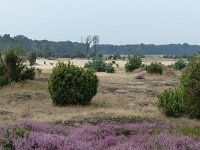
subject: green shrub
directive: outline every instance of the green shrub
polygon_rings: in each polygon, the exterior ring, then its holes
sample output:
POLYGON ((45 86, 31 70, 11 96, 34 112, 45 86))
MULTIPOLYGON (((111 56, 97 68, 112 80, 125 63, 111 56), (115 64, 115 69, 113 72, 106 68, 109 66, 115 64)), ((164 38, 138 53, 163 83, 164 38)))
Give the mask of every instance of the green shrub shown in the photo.
POLYGON ((92 70, 89 69, 85 70, 83 68, 75 67, 75 66, 70 64, 70 63, 67 65, 63 63, 59 63, 53 70, 49 80, 48 83, 48 87, 53 103, 54 104, 59 106, 74 105, 87 105, 91 103, 92 98, 96 95, 98 86, 98 79, 97 77, 92 70))
POLYGON ((92 60, 85 64, 84 68, 88 68, 96 71, 99 72, 114 73, 115 71, 115 70, 112 63, 110 63, 106 64, 103 60, 102 58, 98 57, 94 57, 92 60))
POLYGON ((142 60, 140 56, 138 55, 133 55, 133 56, 128 58, 128 61, 125 65, 125 70, 128 72, 130 72, 134 70, 139 68, 141 66, 142 62, 142 60))
POLYGON ((180 117, 185 113, 185 109, 184 92, 184 88, 182 87, 177 87, 179 88, 172 90, 174 89, 166 89, 162 94, 158 96, 158 106, 161 111, 163 111, 166 116, 175 117, 180 117))
POLYGON ((37 54, 36 51, 31 52, 28 56, 28 60, 31 67, 32 66, 35 64, 37 58, 37 54))
POLYGON ((0 54, 0 86, 2 86, 10 83, 11 82, 20 82, 28 79, 33 80, 35 77, 35 69, 33 68, 29 68, 23 63, 23 59, 20 57, 19 50, 17 49, 10 49, 5 52, 4 58, 4 60, 0 54))
POLYGON ((89 62, 85 64, 84 68, 87 68, 95 70, 98 72, 105 72, 106 64, 103 60, 102 58, 98 57, 94 57, 91 62, 90 60, 89 62))
POLYGON ((151 63, 151 64, 146 66, 145 69, 147 72, 147 73, 154 74, 162 74, 162 68, 160 64, 156 63, 151 63))
POLYGON ((187 95, 186 99, 187 113, 190 117, 195 118, 196 118, 200 119, 200 57, 198 56, 193 56, 193 57, 189 59, 189 63, 187 68, 185 72, 183 74, 181 78, 181 84, 185 89, 187 95))
POLYGON ((186 63, 186 62, 181 59, 179 59, 179 60, 174 63, 175 64, 170 65, 171 68, 178 70, 185 68, 187 64, 186 63))
POLYGON ((35 68, 31 67, 31 68, 26 67, 21 73, 20 81, 21 79, 21 81, 28 80, 34 80, 35 79, 35 75, 36 73, 35 68))
POLYGON ((7 74, 7 69, 2 62, 1 64, 0 62, 0 86, 6 85, 6 84, 10 83, 10 80, 8 75, 7 74))
POLYGON ((105 68, 105 72, 108 73, 114 73, 115 71, 115 70, 112 63, 107 63, 109 64, 106 64, 105 68))
POLYGON ((4 67, 6 71, 5 73, 8 75, 11 81, 19 82, 20 81, 20 77, 21 73, 25 67, 23 63, 22 57, 21 59, 20 56, 19 51, 14 49, 10 49, 5 52, 4 59, 4 67))
POLYGON ((163 94, 158 97, 158 106, 164 111, 166 115, 170 116, 174 116, 177 117, 184 113, 192 118, 195 118, 200 119, 200 57, 198 56, 194 56, 189 59, 189 63, 186 70, 181 77, 180 87, 175 90, 166 90, 163 94), (171 101, 176 102, 174 106, 170 103, 171 101), (180 112, 180 114, 177 113, 180 112), (167 104, 169 103, 170 105, 167 104))

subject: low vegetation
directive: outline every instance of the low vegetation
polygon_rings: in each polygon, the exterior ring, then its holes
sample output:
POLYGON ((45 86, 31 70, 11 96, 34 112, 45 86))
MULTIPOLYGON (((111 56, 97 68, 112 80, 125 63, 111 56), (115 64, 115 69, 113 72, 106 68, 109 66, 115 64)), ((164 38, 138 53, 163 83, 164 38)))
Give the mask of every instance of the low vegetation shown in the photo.
POLYGON ((185 103, 184 98, 183 96, 184 92, 182 87, 179 87, 175 89, 166 89, 162 94, 158 96, 158 105, 159 109, 161 109, 164 113, 166 116, 175 117, 180 117, 184 115, 185 113, 185 103))
POLYGON ((110 63, 106 64, 105 68, 105 72, 108 73, 114 73, 115 71, 114 66, 113 68, 113 63, 110 63))
POLYGON ((183 74, 181 78, 180 84, 184 87, 186 96, 185 97, 187 111, 186 112, 189 116, 193 118, 197 118, 200 119, 200 57, 198 56, 193 56, 193 57, 189 59, 189 63, 187 68, 185 72, 183 74))
POLYGON ((34 51, 29 54, 28 55, 27 59, 28 59, 30 66, 32 66, 36 63, 37 55, 36 51, 34 51))
POLYGON ((145 66, 145 71, 146 69, 147 73, 154 74, 162 74, 163 70, 162 72, 162 68, 161 65, 156 62, 155 63, 151 63, 150 65, 145 66))
POLYGON ((34 80, 35 76, 35 68, 30 67, 30 69, 26 64, 25 66, 24 61, 22 57, 21 57, 18 49, 10 49, 5 52, 4 57, 0 56, 0 86, 6 85, 12 82, 20 82, 26 80, 34 80))
POLYGON ((65 125, 48 123, 43 123, 26 120, 22 120, 15 125, 10 127, 2 126, 0 128, 0 148, 6 149, 53 149, 61 150, 80 149, 85 150, 89 149, 93 150, 97 149, 116 150, 130 150, 134 149, 141 150, 153 150, 157 149, 162 150, 171 149, 181 149, 198 150, 200 146, 199 141, 194 138, 189 136, 185 136, 175 133, 168 133, 166 129, 168 127, 157 123, 151 123, 147 122, 141 123, 125 123, 117 124, 113 123, 94 125, 86 125, 78 127, 74 127, 65 125))
POLYGON ((189 63, 187 68, 186 70, 181 77, 181 80, 180 85, 177 89, 173 90, 172 89, 166 90, 160 95, 158 97, 158 105, 160 109, 164 111, 164 113, 168 116, 179 117, 183 115, 184 114, 189 116, 192 118, 196 118, 200 119, 200 92, 200 57, 198 56, 193 56, 193 57, 189 59, 189 63))
MULTIPOLYGON (((42 78, 37 77, 37 81, 27 81, 19 84, 15 83, 0 89, 0 101, 3 107, 0 108, 0 120, 7 125, 0 125, 0 149, 63 149, 112 149, 116 150, 123 149, 133 149, 150 150, 159 149, 163 150, 168 149, 199 149, 199 127, 195 127, 199 122, 188 118, 174 119, 165 117, 157 110, 156 106, 167 116, 178 118, 188 116, 192 118, 199 118, 199 106, 198 101, 200 96, 199 71, 200 73, 199 57, 195 56, 189 60, 188 66, 181 77, 181 81, 178 87, 179 81, 178 77, 180 72, 161 65, 162 68, 172 70, 178 76, 166 76, 165 72, 160 76, 147 75, 145 71, 137 70, 133 73, 125 73, 124 68, 118 67, 115 75, 93 72, 103 66, 104 72, 115 72, 113 65, 120 63, 117 61, 107 64, 101 59, 93 58, 86 69, 73 66, 75 65, 61 63, 57 64, 50 76, 45 71, 41 73, 41 69, 36 70, 37 74, 42 78), (25 120, 16 123, 21 117, 45 122, 47 123, 43 123, 25 120), (164 92, 158 96, 157 102, 157 94, 164 90, 164 92), (16 122, 10 126, 5 123, 16 122), (62 108, 56 106, 67 106, 62 108), (49 79, 47 84, 47 77, 49 79)), ((160 64, 153 63, 148 66, 152 73, 160 73, 159 69, 160 64)), ((32 72, 29 66, 30 72, 23 71, 27 77, 22 74, 20 82, 24 78, 30 77, 32 72)), ((140 67, 144 69, 147 66, 141 64, 141 59, 137 59, 140 67)), ((5 57, 2 57, 0 62, 4 62, 5 57)))
POLYGON ((99 72, 114 73, 115 71, 115 70, 112 63, 108 63, 107 65, 101 57, 94 57, 92 60, 85 64, 84 68, 92 69, 98 72, 99 72))
POLYGON ((178 60, 173 64, 170 65, 170 67, 176 70, 180 70, 186 67, 187 65, 187 64, 184 60, 180 59, 178 60))
POLYGON ((137 69, 141 66, 142 62, 142 60, 140 56, 138 55, 134 55, 131 57, 129 57, 127 63, 125 64, 125 68, 126 72, 131 72, 136 69, 137 69))
POLYGON ((63 63, 59 63, 53 70, 48 83, 49 83, 49 90, 53 103, 54 104, 59 106, 74 105, 87 105, 91 103, 92 98, 96 95, 98 86, 98 79, 97 77, 92 70, 85 70, 82 68, 76 67, 70 63, 67 65, 63 63))

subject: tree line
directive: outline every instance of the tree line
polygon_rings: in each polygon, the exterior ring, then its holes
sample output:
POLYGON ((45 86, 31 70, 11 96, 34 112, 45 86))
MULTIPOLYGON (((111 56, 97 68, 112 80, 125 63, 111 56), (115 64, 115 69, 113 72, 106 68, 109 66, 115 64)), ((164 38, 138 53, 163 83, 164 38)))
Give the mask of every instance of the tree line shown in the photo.
POLYGON ((16 48, 16 47, 21 49, 26 53, 33 51, 36 51, 38 56, 45 57, 67 57, 71 56, 78 57, 87 57, 89 56, 98 54, 109 55, 115 54, 126 55, 138 54, 143 55, 173 55, 178 56, 191 55, 198 52, 200 49, 200 45, 190 45, 186 43, 182 44, 171 44, 165 45, 143 44, 123 45, 101 44, 100 43, 100 39, 98 35, 93 36, 89 36, 84 39, 83 42, 60 41, 57 41, 59 42, 44 40, 33 40, 29 38, 22 35, 19 35, 12 37, 8 34, 7 34, 0 36, 0 51, 3 51, 10 48, 16 48))

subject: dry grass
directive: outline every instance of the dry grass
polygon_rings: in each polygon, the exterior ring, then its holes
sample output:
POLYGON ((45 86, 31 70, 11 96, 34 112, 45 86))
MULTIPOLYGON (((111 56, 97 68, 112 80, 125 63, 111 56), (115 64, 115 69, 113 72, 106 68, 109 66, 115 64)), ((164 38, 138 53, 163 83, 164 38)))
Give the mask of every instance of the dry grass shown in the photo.
POLYGON ((135 77, 140 71, 136 71, 132 73, 126 73, 120 66, 115 74, 97 73, 100 80, 98 94, 94 97, 92 102, 90 106, 80 107, 82 106, 66 107, 57 107, 52 104, 50 96, 48 92, 48 85, 46 80, 43 80, 48 77, 48 74, 43 74, 35 81, 28 81, 18 84, 12 84, 6 87, 0 89, 0 123, 11 123, 16 121, 22 118, 27 118, 39 121, 64 122, 72 121, 77 122, 84 120, 90 120, 94 121, 99 117, 104 119, 117 118, 148 118, 154 120, 158 119, 176 125, 181 123, 184 124, 198 124, 198 121, 192 120, 186 118, 178 119, 180 120, 167 118, 159 112, 156 106, 157 99, 157 95, 165 89, 170 87, 172 88, 177 86, 179 82, 178 72, 173 72, 173 74, 171 69, 170 73, 162 75, 149 75, 144 73, 145 79, 139 80, 135 79, 135 77))
MULTIPOLYGON (((72 60, 69 58, 61 58, 54 60, 49 60, 41 58, 42 59, 37 59, 35 67, 38 68, 42 69, 44 73, 50 73, 53 67, 55 67, 58 62, 61 62, 68 63, 69 61, 75 65, 80 67, 84 67, 85 63, 89 62, 88 61, 87 59, 72 59, 72 60), (43 63, 45 62, 46 64, 43 63)), ((146 57, 148 58, 143 58, 142 60, 144 64, 150 64, 152 62, 159 62, 167 66, 168 65, 169 65, 175 62, 175 60, 173 59, 160 58, 154 57, 146 57)), ((124 64, 125 65, 127 61, 125 60, 118 60, 114 61, 119 65, 119 68, 124 68, 124 64)), ((108 63, 112 62, 112 60, 107 60, 109 61, 105 61, 108 63)))

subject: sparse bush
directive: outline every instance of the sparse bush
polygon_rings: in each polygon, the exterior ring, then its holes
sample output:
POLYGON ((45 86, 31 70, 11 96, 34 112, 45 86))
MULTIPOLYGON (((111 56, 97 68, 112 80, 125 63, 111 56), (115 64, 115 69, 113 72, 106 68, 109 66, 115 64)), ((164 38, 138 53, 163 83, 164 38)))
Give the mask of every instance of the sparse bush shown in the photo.
POLYGON ((104 60, 99 57, 94 57, 91 62, 90 60, 89 62, 85 64, 84 68, 87 68, 95 70, 98 72, 105 72, 106 65, 107 64, 103 61, 104 60))
POLYGON ((36 71, 35 73, 35 68, 30 68, 26 67, 21 73, 21 77, 20 78, 22 79, 19 79, 23 81, 28 80, 34 80, 35 79, 35 75, 36 71))
POLYGON ((94 57, 92 60, 85 64, 84 68, 88 68, 96 71, 99 72, 114 73, 115 71, 115 70, 112 63, 110 63, 106 64, 103 60, 102 58, 98 57, 94 57))
POLYGON ((128 58, 128 62, 125 64, 125 68, 127 72, 130 72, 134 70, 139 68, 141 66, 142 62, 142 60, 140 56, 138 55, 133 55, 133 56, 128 58))
POLYGON ((190 117, 195 118, 196 118, 200 119, 200 57, 198 56, 193 56, 193 57, 189 59, 189 63, 187 69, 183 74, 181 78, 181 84, 185 89, 187 95, 186 99, 187 113, 190 117))
POLYGON ((117 63, 113 60, 112 63, 113 64, 117 63))
POLYGON ((158 106, 161 111, 163 111, 166 116, 175 117, 181 117, 185 112, 185 108, 184 93, 184 89, 183 87, 179 87, 176 89, 166 89, 162 94, 158 96, 158 106))
POLYGON ((182 69, 186 67, 186 62, 181 59, 179 59, 179 60, 174 63, 175 64, 170 65, 170 67, 175 69, 178 70, 182 69))
POLYGON ((32 66, 35 64, 37 58, 37 54, 36 51, 31 52, 28 56, 28 60, 31 67, 32 66))
POLYGON ((7 69, 2 62, 1 64, 0 62, 0 86, 2 86, 8 84, 10 81, 9 77, 7 73, 7 69))
POLYGON ((35 68, 29 68, 23 63, 23 59, 21 58, 19 54, 19 50, 14 49, 10 49, 5 52, 4 59, 3 59, 0 54, 1 59, 0 64, 0 86, 6 85, 7 84, 11 82, 20 82, 28 79, 33 80, 34 80, 35 76, 35 68))
POLYGON ((87 105, 91 103, 92 98, 96 95, 98 86, 98 79, 94 72, 89 69, 85 70, 83 68, 75 67, 75 66, 70 64, 70 63, 67 65, 63 63, 59 63, 53 70, 49 80, 48 83, 48 87, 53 103, 54 104, 59 106, 74 105, 87 105))
POLYGON ((156 63, 151 63, 151 64, 145 67, 145 70, 148 72, 146 73, 155 74, 162 74, 162 68, 160 64, 156 63))
POLYGON ((105 72, 108 73, 114 73, 115 71, 115 70, 112 63, 107 63, 109 64, 106 64, 105 68, 105 72))

